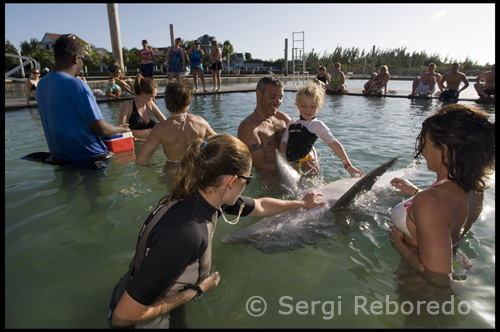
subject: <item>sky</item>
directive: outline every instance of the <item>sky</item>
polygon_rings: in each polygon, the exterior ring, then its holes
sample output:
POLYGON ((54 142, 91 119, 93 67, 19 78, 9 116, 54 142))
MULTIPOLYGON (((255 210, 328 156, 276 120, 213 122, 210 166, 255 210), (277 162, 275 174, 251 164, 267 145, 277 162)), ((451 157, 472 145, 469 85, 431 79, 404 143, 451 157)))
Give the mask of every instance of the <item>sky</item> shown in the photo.
MULTIPOLYGON (((173 25, 175 36, 190 41, 207 34, 216 38, 220 44, 229 39, 236 53, 251 53, 253 59, 274 60, 285 57, 285 39, 288 39, 288 60, 292 59, 292 47, 304 48, 305 53, 314 52, 321 56, 334 51, 337 46, 344 49, 354 47, 369 53, 373 47, 383 50, 405 47, 408 53, 425 51, 428 55, 439 54, 442 60, 446 57, 462 62, 467 57, 481 65, 495 63, 495 3, 455 4, 370 4, 363 3, 347 4, 312 3, 304 4, 242 4, 220 3, 157 4, 153 3, 133 4, 118 3, 118 9, 121 43, 122 47, 142 49, 141 41, 146 38, 152 47, 170 47, 170 25, 173 25)), ((26 4, 6 3, 5 8, 5 37, 19 50, 21 42, 34 39, 41 41, 45 33, 74 34, 91 44, 112 51, 107 4, 26 4)))

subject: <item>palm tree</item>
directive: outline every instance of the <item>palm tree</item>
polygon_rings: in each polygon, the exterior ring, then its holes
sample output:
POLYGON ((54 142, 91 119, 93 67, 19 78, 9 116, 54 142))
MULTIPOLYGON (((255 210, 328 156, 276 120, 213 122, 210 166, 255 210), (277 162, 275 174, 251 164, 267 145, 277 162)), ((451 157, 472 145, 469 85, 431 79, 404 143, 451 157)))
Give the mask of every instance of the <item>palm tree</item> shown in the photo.
POLYGON ((234 52, 233 46, 232 45, 229 40, 225 40, 222 47, 222 56, 226 58, 227 62, 227 70, 229 74, 229 65, 230 57, 234 52))

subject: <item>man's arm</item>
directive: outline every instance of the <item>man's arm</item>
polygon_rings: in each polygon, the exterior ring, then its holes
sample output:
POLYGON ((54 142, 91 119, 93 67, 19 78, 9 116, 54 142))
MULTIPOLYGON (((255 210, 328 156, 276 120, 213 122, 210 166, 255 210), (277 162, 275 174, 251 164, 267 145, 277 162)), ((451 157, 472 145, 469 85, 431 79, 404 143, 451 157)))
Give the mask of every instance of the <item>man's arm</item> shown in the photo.
POLYGON ((252 155, 252 162, 254 167, 258 169, 265 170, 263 169, 271 170, 275 170, 275 161, 266 161, 262 142, 258 134, 257 129, 253 123, 249 120, 245 120, 239 125, 237 137, 248 146, 252 155))
POLYGON ((99 136, 104 137, 110 137, 114 136, 123 132, 129 132, 130 130, 127 124, 116 126, 111 124, 107 122, 103 119, 99 119, 101 120, 96 120, 91 122, 89 125, 94 133, 99 136))
POLYGON ((459 91, 459 92, 465 90, 469 86, 469 82, 466 76, 464 75, 466 74, 462 74, 461 80, 464 84, 464 85, 459 91))

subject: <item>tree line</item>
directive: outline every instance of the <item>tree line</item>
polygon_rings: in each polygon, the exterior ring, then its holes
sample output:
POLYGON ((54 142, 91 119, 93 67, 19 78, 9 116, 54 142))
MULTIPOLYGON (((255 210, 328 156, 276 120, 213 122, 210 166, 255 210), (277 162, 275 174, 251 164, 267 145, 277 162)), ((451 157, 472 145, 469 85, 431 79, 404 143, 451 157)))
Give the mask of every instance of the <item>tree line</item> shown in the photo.
MULTIPOLYGON (((449 56, 443 57, 436 53, 428 54, 424 51, 410 53, 405 46, 393 49, 384 49, 376 48, 374 52, 362 50, 356 47, 344 48, 338 45, 333 52, 321 54, 313 51, 305 54, 307 71, 315 72, 321 65, 332 71, 335 62, 341 62, 342 68, 351 71, 371 68, 373 52, 374 54, 374 67, 376 71, 381 65, 387 65, 391 70, 414 71, 421 71, 430 63, 435 63, 438 69, 443 68, 449 69, 452 63, 459 62, 458 59, 449 56)), ((39 63, 41 69, 47 68, 52 71, 54 64, 53 51, 44 49, 36 38, 29 41, 23 41, 20 46, 21 55, 33 58, 39 63)), ((109 65, 113 57, 109 51, 103 59, 95 50, 85 51, 85 65, 89 72, 100 72, 102 63, 109 65)), ((128 68, 140 68, 139 49, 135 48, 130 49, 122 48, 124 65, 128 68)), ((492 66, 488 63, 481 65, 468 56, 460 64, 460 71, 483 71, 492 66)), ((245 62, 261 63, 266 67, 275 67, 283 69, 285 65, 284 59, 271 60, 253 59, 250 52, 244 53, 245 62)), ((234 54, 234 49, 230 41, 226 40, 220 46, 225 59, 234 54)), ((19 63, 18 59, 5 56, 5 68, 6 72, 16 67, 19 63)), ((6 39, 5 44, 5 53, 16 54, 19 50, 6 39)), ((193 46, 195 40, 182 42, 181 46, 185 51, 193 46)), ((157 57, 155 63, 159 68, 163 65, 164 57, 157 57)), ((206 65, 210 64, 209 54, 205 54, 204 61, 206 65)), ((287 65, 291 66, 290 59, 287 65)))

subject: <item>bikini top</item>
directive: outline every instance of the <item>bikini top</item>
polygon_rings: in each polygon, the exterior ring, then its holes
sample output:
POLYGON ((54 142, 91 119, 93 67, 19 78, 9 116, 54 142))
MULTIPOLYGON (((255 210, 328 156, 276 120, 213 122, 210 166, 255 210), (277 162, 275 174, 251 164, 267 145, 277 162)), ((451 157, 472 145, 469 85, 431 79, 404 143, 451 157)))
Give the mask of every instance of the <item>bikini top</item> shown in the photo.
POLYGON ((316 77, 316 78, 326 84, 327 83, 326 80, 326 75, 322 76, 321 77, 319 73, 316 77))
POLYGON ((147 104, 146 106, 146 110, 149 114, 149 119, 150 119, 148 123, 145 122, 144 119, 138 111, 134 99, 133 101, 133 107, 131 115, 129 119, 129 128, 132 130, 137 130, 150 129, 152 128, 159 122, 151 109, 147 104))
MULTIPOLYGON (((397 205, 392 209, 391 216, 392 223, 402 232, 412 239, 413 239, 407 227, 407 215, 410 208, 413 202, 413 200, 416 195, 414 195, 407 200, 397 205)), ((444 179, 431 185, 424 190, 426 190, 430 188, 435 187, 450 181, 450 179, 444 179)))

